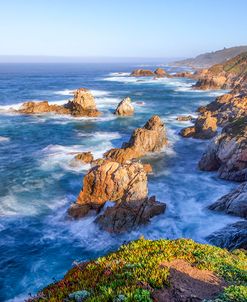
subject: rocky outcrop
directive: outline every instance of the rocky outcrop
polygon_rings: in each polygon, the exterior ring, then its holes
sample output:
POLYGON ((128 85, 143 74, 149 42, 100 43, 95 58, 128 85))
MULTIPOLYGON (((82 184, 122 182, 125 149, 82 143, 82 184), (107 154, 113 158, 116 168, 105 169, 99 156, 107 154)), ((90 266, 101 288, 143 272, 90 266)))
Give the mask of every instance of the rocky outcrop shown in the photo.
POLYGON ((150 152, 155 152, 161 150, 163 146, 167 144, 167 140, 165 132, 164 124, 159 117, 155 115, 145 124, 143 128, 138 128, 133 132, 131 137, 128 143, 124 143, 121 148, 115 148, 110 150, 104 154, 104 158, 110 159, 122 163, 128 160, 141 157, 150 152))
POLYGON ((135 77, 139 77, 154 76, 155 75, 153 71, 149 70, 141 69, 136 69, 135 71, 134 69, 130 75, 131 76, 135 77))
POLYGON ((199 163, 199 169, 206 171, 218 171, 219 177, 224 179, 238 181, 247 181, 247 117, 238 119, 234 122, 229 124, 223 128, 222 133, 215 138, 210 144, 208 148, 202 157, 199 163))
POLYGON ((123 232, 131 229, 139 225, 149 222, 150 218, 165 211, 165 205, 156 201, 154 197, 148 199, 147 174, 143 165, 139 162, 122 164, 112 161, 105 160, 99 165, 92 168, 84 178, 83 183, 83 187, 79 195, 76 203, 72 205, 68 211, 69 216, 77 219, 85 216, 91 213, 98 213, 107 201, 111 201, 117 203, 113 207, 107 208, 103 214, 98 217, 96 221, 102 229, 112 232, 123 232))
POLYGON ((73 100, 68 102, 65 106, 65 108, 69 109, 71 115, 80 117, 83 116, 96 117, 100 115, 100 112, 97 110, 95 101, 93 96, 90 91, 84 88, 79 88, 81 89, 76 90, 74 94, 74 98, 73 100))
POLYGON ((134 107, 131 102, 131 99, 128 97, 127 97, 123 99, 118 105, 115 111, 115 114, 121 116, 129 116, 134 114, 134 107))
POLYGON ((214 203, 208 207, 210 210, 226 212, 224 213, 234 215, 246 218, 247 218, 247 183, 243 183, 243 184, 238 187, 238 188, 227 194, 222 197, 214 203))
POLYGON ((207 240, 211 243, 215 245, 220 247, 229 249, 230 250, 239 249, 241 248, 246 250, 247 248, 247 221, 240 221, 233 224, 228 225, 220 230, 214 233, 207 237, 207 240))
POLYGON ((80 153, 75 156, 75 160, 81 161, 83 163, 92 163, 94 159, 92 153, 90 152, 84 152, 80 153))
POLYGON ((47 101, 37 102, 25 102, 17 112, 25 114, 37 114, 48 113, 65 114, 69 114, 73 116, 80 117, 86 116, 91 117, 96 117, 100 115, 100 113, 97 109, 93 96, 90 91, 84 88, 79 88, 81 89, 76 90, 74 94, 74 99, 63 106, 59 105, 50 105, 47 101))
POLYGON ((99 225, 101 229, 113 233, 120 233, 128 231, 133 229, 140 225, 147 224, 151 218, 165 212, 166 205, 157 201, 153 195, 153 197, 142 200, 133 201, 129 202, 124 201, 116 204, 115 206, 107 208, 104 213, 97 218, 96 221, 99 225))
POLYGON ((191 137, 201 139, 209 139, 215 136, 217 132, 217 120, 214 116, 213 118, 210 112, 205 112, 205 113, 201 115, 197 118, 195 122, 195 126, 189 127, 186 128, 181 130, 180 135, 186 138, 191 137))
POLYGON ((246 85, 247 69, 247 52, 243 52, 235 57, 221 64, 214 65, 202 73, 198 75, 198 80, 194 87, 194 88, 199 89, 232 89, 240 85, 246 85))
POLYGON ((172 75, 173 77, 188 78, 193 78, 191 79, 195 78, 195 74, 191 72, 180 72, 176 73, 172 75))
POLYGON ((206 112, 210 112, 211 116, 212 116, 217 119, 217 125, 221 126, 225 126, 226 124, 242 117, 247 116, 247 92, 243 90, 238 92, 232 91, 231 93, 225 94, 216 98, 217 99, 206 106, 204 106, 199 108, 198 111, 205 115, 206 112))
POLYGON ((47 101, 35 102, 32 101, 24 103, 23 104, 17 112, 25 114, 31 114, 50 113, 65 114, 69 114, 69 110, 63 107, 64 106, 54 105, 50 105, 47 101))
POLYGON ((155 76, 160 78, 165 77, 170 77, 170 76, 165 70, 161 68, 157 68, 154 72, 155 76))

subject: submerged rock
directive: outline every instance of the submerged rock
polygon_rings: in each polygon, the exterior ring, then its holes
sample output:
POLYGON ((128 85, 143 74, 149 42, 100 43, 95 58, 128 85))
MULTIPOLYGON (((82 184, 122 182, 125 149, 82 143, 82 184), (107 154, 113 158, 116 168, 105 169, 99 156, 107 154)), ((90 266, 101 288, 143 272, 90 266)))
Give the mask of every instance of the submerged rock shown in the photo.
POLYGON ((206 151, 203 155, 199 163, 199 169, 206 171, 218 171, 219 177, 224 179, 238 181, 247 181, 247 117, 236 120, 235 122, 229 124, 223 128, 222 133, 215 138, 209 145, 206 151))
POLYGON ((140 225, 147 224, 151 218, 155 216, 165 212, 166 205, 155 200, 155 196, 141 200, 136 200, 127 202, 125 201, 116 204, 115 206, 107 208, 104 213, 97 218, 96 221, 103 230, 113 233, 120 233, 128 231, 133 229, 140 225))
POLYGON ((123 99, 118 105, 115 111, 116 116, 117 115, 124 116, 129 116, 134 114, 134 108, 131 102, 131 99, 128 97, 127 97, 123 99))
POLYGON ((50 105, 47 101, 37 102, 25 102, 17 112, 25 114, 35 114, 50 113, 48 112, 59 114, 69 114, 73 116, 82 116, 95 117, 100 115, 100 113, 97 109, 93 96, 90 91, 84 88, 79 88, 81 89, 76 90, 74 94, 74 99, 66 104, 64 105, 50 105))
POLYGON ((210 112, 206 112, 200 116, 196 119, 195 126, 188 127, 184 129, 181 130, 180 135, 186 138, 191 137, 199 139, 209 139, 215 136, 217 132, 217 120, 214 116, 213 118, 210 112))
POLYGON ((245 218, 247 218, 247 183, 244 183, 238 187, 234 190, 227 194, 222 197, 214 203, 208 207, 210 210, 219 211, 225 212, 225 213, 239 216, 245 218))
POLYGON ((194 118, 190 115, 186 116, 179 116, 175 119, 177 120, 180 121, 190 121, 194 118))
POLYGON ((153 76, 155 75, 154 72, 150 71, 152 70, 139 69, 135 69, 137 70, 133 70, 131 74, 130 75, 130 76, 137 77, 153 76))
POLYGON ((132 159, 141 157, 150 152, 155 152, 161 150, 163 146, 167 144, 167 139, 166 137, 164 124, 161 120, 159 116, 156 115, 151 118, 148 121, 142 128, 138 128, 133 132, 131 137, 128 143, 124 143, 121 148, 115 148, 108 151, 104 154, 105 158, 117 161, 121 163, 132 159))
POLYGON ((247 249, 247 221, 240 221, 233 224, 228 225, 220 230, 207 237, 207 240, 211 243, 217 246, 231 250, 243 248, 241 249, 247 249))
POLYGON ((92 153, 90 152, 84 152, 77 154, 75 157, 76 160, 81 161, 84 163, 92 163, 94 159, 92 153))

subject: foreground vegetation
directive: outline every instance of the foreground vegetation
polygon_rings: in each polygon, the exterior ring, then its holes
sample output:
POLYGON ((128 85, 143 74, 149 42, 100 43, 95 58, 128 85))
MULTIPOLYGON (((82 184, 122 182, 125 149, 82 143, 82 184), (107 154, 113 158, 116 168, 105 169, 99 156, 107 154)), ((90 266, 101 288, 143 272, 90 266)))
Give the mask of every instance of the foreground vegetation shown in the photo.
POLYGON ((224 302, 228 301, 241 302, 247 301, 247 255, 245 251, 237 250, 231 253, 226 250, 212 246, 195 243, 194 241, 185 239, 173 240, 165 240, 151 241, 142 238, 121 247, 118 251, 89 262, 78 264, 66 274, 66 276, 60 281, 50 285, 41 291, 36 297, 28 301, 79 301, 94 302, 99 301, 103 302, 110 301, 118 302, 123 301, 149 302, 153 301, 153 291, 171 286, 169 276, 170 272, 167 266, 161 264, 165 262, 170 262, 176 259, 182 259, 201 270, 211 270, 215 275, 224 279, 226 283, 225 289, 216 299, 211 301, 224 302))

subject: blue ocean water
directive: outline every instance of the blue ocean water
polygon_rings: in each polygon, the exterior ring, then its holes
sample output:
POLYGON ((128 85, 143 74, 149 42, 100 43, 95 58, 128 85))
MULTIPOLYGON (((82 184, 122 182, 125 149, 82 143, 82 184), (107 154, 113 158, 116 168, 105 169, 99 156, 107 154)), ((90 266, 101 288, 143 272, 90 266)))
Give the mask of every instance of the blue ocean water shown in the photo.
MULTIPOLYGON (((0 259, 0 301, 23 301, 29 293, 33 294, 46 285, 62 277, 75 260, 80 261, 91 259, 115 249, 124 242, 135 239, 142 235, 150 239, 188 237, 203 243, 207 235, 229 223, 236 221, 233 217, 208 211, 204 208, 236 185, 219 179, 213 173, 200 172, 197 167, 197 163, 208 142, 199 140, 183 139, 178 135, 179 130, 190 122, 176 122, 176 115, 193 113, 197 107, 213 100, 220 92, 190 90, 193 80, 185 79, 168 79, 134 78, 127 76, 132 69, 141 67, 133 64, 0 64, 0 259), (154 114, 159 114, 165 122, 170 145, 160 153, 146 158, 153 166, 154 174, 149 176, 149 195, 156 195, 159 200, 167 203, 167 213, 154 218, 149 225, 124 235, 111 235, 98 229, 91 218, 74 221, 66 219, 66 211, 71 203, 74 202, 81 188, 83 176, 90 166, 76 164, 73 160, 74 152, 91 151, 99 158, 104 152, 112 147, 118 147, 128 139, 134 128, 142 126, 154 114), (9 107, 17 108, 20 103, 29 100, 47 100, 59 104, 67 101, 71 96, 72 91, 80 87, 90 88, 95 96, 98 108, 104 113, 100 118, 77 118, 49 115, 29 116, 19 115, 8 112, 9 107), (117 118, 112 113, 119 101, 127 95, 133 99, 136 114, 132 117, 117 118)), ((153 69, 157 66, 147 66, 153 69)))

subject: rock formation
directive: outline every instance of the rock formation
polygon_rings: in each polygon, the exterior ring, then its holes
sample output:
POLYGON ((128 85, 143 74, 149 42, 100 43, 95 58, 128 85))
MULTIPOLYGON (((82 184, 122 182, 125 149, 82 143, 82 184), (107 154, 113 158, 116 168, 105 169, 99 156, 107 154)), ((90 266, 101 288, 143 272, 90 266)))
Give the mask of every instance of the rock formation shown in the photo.
POLYGON ((195 122, 195 126, 189 127, 186 128, 181 130, 180 134, 184 137, 191 137, 201 139, 209 139, 215 136, 217 132, 217 120, 214 116, 213 118, 210 112, 205 112, 197 118, 195 122))
POLYGON ((217 171, 220 178, 237 181, 247 181, 247 116, 235 121, 227 125, 222 129, 222 133, 215 138, 210 144, 208 148, 202 157, 199 163, 199 169, 206 171, 217 171))
POLYGON ((140 225, 147 224, 151 218, 164 212, 166 207, 166 205, 155 200, 155 196, 142 200, 138 200, 129 202, 124 201, 116 204, 115 206, 107 208, 104 213, 97 218, 96 221, 103 230, 113 233, 120 233, 132 230, 133 229, 140 225))
POLYGON ((155 76, 158 77, 162 78, 163 77, 170 77, 170 76, 165 70, 161 68, 157 68, 154 72, 155 76))
POLYGON ((104 154, 104 158, 110 159, 122 163, 128 160, 141 157, 150 152, 160 151, 167 142, 165 131, 164 124, 159 117, 155 115, 145 124, 143 128, 138 128, 133 132, 131 137, 128 143, 124 143, 121 148, 115 148, 110 150, 104 154))
POLYGON ((84 163, 92 163, 94 159, 93 156, 91 152, 84 152, 77 154, 75 157, 75 159, 84 163))
POLYGON ((233 224, 228 225, 220 230, 214 233, 207 237, 207 240, 211 243, 220 247, 229 249, 230 250, 239 249, 241 248, 247 250, 247 222, 246 220, 244 221, 240 221, 233 224))
POLYGON ((247 93, 243 90, 239 92, 232 91, 231 93, 225 94, 216 98, 216 100, 210 103, 206 106, 201 107, 197 110, 203 114, 206 112, 210 112, 210 113, 213 117, 217 119, 217 125, 222 126, 226 125, 228 123, 245 116, 247 115, 247 93))
POLYGON ((25 114, 35 114, 50 113, 48 112, 59 114, 70 114, 74 116, 83 117, 81 116, 95 117, 100 115, 100 113, 97 109, 94 99, 90 91, 84 88, 79 88, 81 89, 76 90, 74 94, 74 99, 63 106, 59 105, 50 105, 47 101, 37 102, 25 102, 17 112, 25 114))
POLYGON ((190 121, 194 118, 190 115, 186 116, 179 116, 175 119, 178 121, 190 121))
POLYGON ((224 213, 228 214, 235 215, 240 217, 247 218, 247 183, 245 182, 231 192, 225 195, 208 207, 210 210, 226 212, 224 213))
POLYGON ((69 215, 74 218, 80 218, 85 216, 92 212, 99 212, 107 201, 111 201, 117 204, 111 208, 107 208, 105 212, 96 220, 103 229, 113 232, 122 232, 137 226, 148 222, 150 218, 165 211, 165 205, 158 202, 153 198, 148 199, 147 176, 144 166, 140 163, 131 163, 121 164, 114 161, 109 161, 105 160, 103 163, 89 170, 88 174, 84 177, 82 190, 79 195, 76 203, 72 205, 68 211, 69 215))
POLYGON ((116 116, 117 115, 124 116, 129 116, 134 114, 134 108, 131 102, 131 99, 128 97, 127 97, 123 99, 118 105, 115 111, 116 116))
POLYGON ((30 102, 23 103, 19 110, 18 111, 19 113, 28 114, 50 113, 65 114, 69 114, 69 110, 63 107, 64 106, 55 105, 51 105, 47 102, 49 101, 34 102, 30 101, 30 102))
POLYGON ((214 65, 208 69, 198 74, 198 80, 194 87, 194 88, 199 89, 232 89, 244 83, 246 84, 247 70, 247 52, 244 52, 229 60, 228 60, 223 63, 214 65))
POLYGON ((154 72, 150 71, 152 70, 139 69, 135 69, 137 70, 133 70, 131 74, 129 75, 135 77, 140 77, 153 76, 155 75, 154 72))

